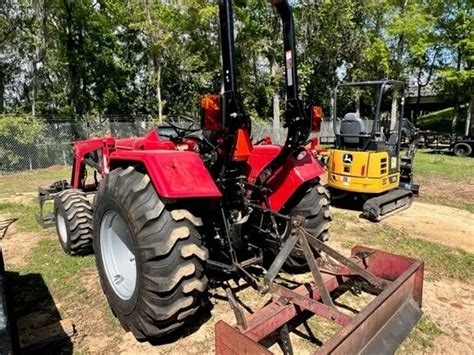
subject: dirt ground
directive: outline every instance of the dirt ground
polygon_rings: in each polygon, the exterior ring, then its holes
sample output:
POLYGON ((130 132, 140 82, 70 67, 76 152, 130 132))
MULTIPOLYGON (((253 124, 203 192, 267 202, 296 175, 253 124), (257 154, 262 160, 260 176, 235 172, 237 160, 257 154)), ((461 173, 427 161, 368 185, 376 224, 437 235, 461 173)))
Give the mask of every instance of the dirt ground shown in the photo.
MULTIPOLYGON (((51 302, 43 307, 37 307, 46 301, 42 298, 28 300, 27 304, 36 304, 31 315, 21 310, 18 320, 20 330, 26 334, 38 325, 54 316, 57 310, 60 318, 69 319, 75 324, 77 333, 68 344, 63 344, 51 349, 51 353, 68 353, 72 352, 91 353, 119 353, 130 354, 141 353, 192 354, 213 353, 214 345, 214 324, 219 320, 224 320, 234 325, 234 318, 226 300, 222 288, 211 289, 210 302, 197 318, 195 324, 177 337, 170 338, 155 344, 137 342, 132 334, 124 331, 109 310, 97 278, 97 274, 94 265, 84 269, 74 277, 84 288, 78 299, 65 298, 50 290, 51 302), (45 312, 49 306, 53 309, 45 312)), ((421 351, 426 353, 447 354, 445 353, 469 354, 474 352, 474 325, 472 321, 474 314, 474 286, 457 280, 446 278, 434 278, 427 274, 425 279, 423 312, 441 329, 441 334, 437 334, 433 341, 433 347, 421 351)), ((473 214, 455 208, 416 202, 411 208, 382 222, 416 237, 425 239, 474 252, 474 243, 473 214)), ((54 230, 37 233, 20 233, 15 225, 7 235, 3 243, 7 268, 20 268, 27 264, 31 256, 31 248, 41 240, 55 240, 54 230)), ((310 341, 306 331, 303 327, 298 333, 291 333, 292 341, 299 354, 311 353, 314 348, 310 341)), ((263 305, 266 300, 247 288, 236 294, 245 304, 252 308, 263 305)), ((345 237, 341 234, 332 235, 332 244, 344 253, 348 254, 349 250, 344 248, 342 242, 345 237)), ((361 219, 356 223, 366 227, 371 223, 361 219)), ((279 348, 275 343, 270 349, 279 354, 279 348)), ((317 337, 323 339, 331 334, 322 333, 317 337)), ((356 212, 338 210, 339 213, 356 214, 356 212)), ((325 327, 317 324, 320 329, 325 327)), ((0 216, 0 220, 6 216, 0 216)))
POLYGON ((401 230, 415 237, 433 241, 449 246, 465 250, 474 253, 474 231, 473 214, 466 211, 450 207, 430 204, 418 202, 414 202, 412 208, 406 210, 394 215, 382 222, 401 230))
MULTIPOLYGON (((415 201, 409 209, 399 212, 380 222, 407 233, 415 238, 419 238, 443 244, 451 247, 458 248, 474 253, 474 223, 472 222, 473 214, 467 211, 451 207, 424 203, 415 201)), ((359 216, 361 212, 345 210, 334 208, 337 211, 350 214, 355 216, 359 216)), ((364 219, 360 219, 361 225, 369 225, 372 223, 364 219)))
MULTIPOLYGON (((472 354, 474 350, 474 340, 472 336, 474 332, 474 285, 447 278, 442 278, 434 281, 429 273, 425 273, 423 300, 423 312, 440 327, 443 333, 435 338, 434 345, 430 350, 429 354, 472 354)), ((414 202, 411 208, 394 215, 380 222, 407 233, 413 237, 420 238, 453 247, 463 249, 474 253, 474 226, 473 222, 474 215, 466 211, 450 207, 419 202, 414 202)), ((333 209, 337 212, 352 215, 359 215, 360 212, 337 209, 333 209)), ((363 226, 371 225, 371 222, 361 219, 357 222, 363 226)))
POLYGON ((474 350, 474 340, 471 338, 474 333, 474 324, 473 320, 474 312, 474 287, 451 279, 444 279, 432 282, 428 281, 424 283, 423 306, 423 310, 441 329, 443 333, 435 338, 433 348, 428 352, 432 354, 472 354, 474 350))

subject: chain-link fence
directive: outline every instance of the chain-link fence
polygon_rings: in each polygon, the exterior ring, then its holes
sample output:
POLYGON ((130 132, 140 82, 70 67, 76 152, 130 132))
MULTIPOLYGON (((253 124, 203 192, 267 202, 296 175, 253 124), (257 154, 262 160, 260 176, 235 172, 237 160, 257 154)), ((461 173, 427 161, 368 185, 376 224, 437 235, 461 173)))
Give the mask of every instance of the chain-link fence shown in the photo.
MULTIPOLYGON (((23 172, 50 167, 54 165, 70 165, 73 161, 71 145, 73 141, 95 137, 108 136, 119 138, 143 136, 152 129, 161 126, 157 121, 146 117, 128 117, 126 121, 119 121, 108 118, 101 118, 71 121, 56 121, 15 116, 0 117, 0 175, 12 173, 23 172)), ((268 122, 253 122, 252 135, 255 142, 266 136, 272 137, 274 143, 282 144, 285 140, 287 130, 283 128, 275 128, 268 122)), ((189 119, 182 119, 178 117, 173 119, 173 123, 185 127, 191 125, 189 119)), ((326 135, 324 123, 321 136, 326 135)))

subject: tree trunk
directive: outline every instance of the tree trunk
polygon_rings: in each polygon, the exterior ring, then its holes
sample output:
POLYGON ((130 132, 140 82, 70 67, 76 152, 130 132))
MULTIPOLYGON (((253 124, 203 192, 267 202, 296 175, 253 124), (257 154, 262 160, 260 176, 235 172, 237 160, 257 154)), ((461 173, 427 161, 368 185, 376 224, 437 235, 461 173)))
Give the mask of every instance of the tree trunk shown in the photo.
POLYGON ((35 118, 36 114, 36 108, 37 88, 37 65, 36 60, 33 60, 32 67, 32 76, 33 74, 32 83, 32 90, 31 109, 32 117, 35 118))
POLYGON ((457 123, 459 114, 460 105, 458 100, 457 99, 454 105, 454 109, 452 121, 451 132, 452 134, 456 134, 457 123))
POLYGON ((281 128, 281 124, 280 117, 281 113, 280 112, 280 96, 278 92, 278 90, 274 90, 274 92, 272 98, 272 104, 273 124, 273 128, 277 130, 281 128))
POLYGON ((74 111, 74 113, 78 114, 82 113, 79 97, 80 84, 79 73, 79 69, 77 63, 77 57, 75 50, 77 47, 74 37, 73 10, 70 0, 64 0, 64 5, 66 13, 66 26, 67 38, 65 46, 65 52, 67 60, 68 74, 68 87, 69 85, 68 100, 74 111))
POLYGON ((399 113, 398 110, 398 98, 399 94, 398 87, 395 87, 393 91, 392 98, 391 108, 390 123, 390 130, 394 130, 397 122, 399 113))
POLYGON ((467 112, 466 122, 465 129, 465 136, 474 136, 474 96, 472 96, 469 102, 469 106, 467 112))
POLYGON ((158 106, 158 119, 160 124, 161 124, 163 119, 162 114, 162 105, 161 86, 161 65, 157 64, 156 65, 156 94, 158 106))
POLYGON ((281 126, 280 117, 280 96, 278 92, 274 92, 272 99, 273 122, 273 128, 278 130, 281 126))
POLYGON ((5 86, 5 75, 3 71, 3 70, 0 69, 0 114, 4 112, 4 104, 5 86))
POLYGON ((272 105, 273 125, 273 129, 276 130, 280 129, 281 125, 280 118, 280 97, 278 89, 275 84, 276 78, 280 68, 279 67, 275 57, 272 53, 269 57, 271 75, 272 87, 273 94, 272 97, 272 105))
MULTIPOLYGON (((452 134, 456 134, 457 123, 459 115, 460 108, 460 104, 459 99, 457 96, 455 99, 454 110, 454 112, 452 122, 452 126, 451 128, 452 134)), ((462 49, 458 48, 457 59, 457 64, 456 66, 458 73, 461 69, 461 61, 462 57, 461 50, 462 49)))
POLYGON ((422 71, 420 70, 419 74, 418 72, 417 83, 417 97, 415 107, 413 120, 413 124, 416 125, 417 123, 417 119, 420 113, 421 92, 422 89, 421 80, 422 71))
MULTIPOLYGON (((158 117, 159 123, 162 123, 162 107, 161 84, 161 67, 159 55, 156 51, 156 49, 152 49, 151 55, 154 69, 155 80, 156 80, 155 84, 156 96, 158 108, 158 117)), ((153 8, 152 2, 145 0, 143 4, 146 12, 147 19, 150 29, 148 34, 151 46, 154 46, 159 40, 159 36, 157 32, 155 32, 151 15, 153 8)))

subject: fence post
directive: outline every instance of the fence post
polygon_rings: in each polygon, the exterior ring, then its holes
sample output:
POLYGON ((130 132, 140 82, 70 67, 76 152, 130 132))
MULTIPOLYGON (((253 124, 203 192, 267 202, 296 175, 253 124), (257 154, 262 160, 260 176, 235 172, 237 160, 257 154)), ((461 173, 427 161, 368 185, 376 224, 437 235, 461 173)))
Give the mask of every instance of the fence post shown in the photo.
POLYGON ((66 166, 67 164, 66 159, 66 155, 64 149, 62 149, 62 153, 64 165, 66 166))

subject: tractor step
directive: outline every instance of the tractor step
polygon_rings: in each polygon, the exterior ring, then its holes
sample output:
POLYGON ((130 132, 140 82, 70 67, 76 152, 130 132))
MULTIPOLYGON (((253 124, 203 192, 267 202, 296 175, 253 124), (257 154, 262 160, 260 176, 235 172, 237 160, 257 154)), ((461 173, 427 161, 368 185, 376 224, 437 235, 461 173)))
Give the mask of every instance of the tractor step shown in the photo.
MULTIPOLYGON (((216 355, 256 354, 272 354, 263 344, 267 344, 277 335, 281 338, 278 342, 284 354, 292 354, 293 350, 288 332, 306 321, 310 315, 322 317, 342 327, 316 350, 316 354, 338 353, 379 354, 393 354, 420 318, 422 314, 421 307, 423 283, 423 262, 418 260, 360 246, 353 248, 351 258, 347 258, 320 241, 316 246, 327 258, 320 258, 318 264, 311 255, 307 260, 315 281, 302 284, 291 289, 275 282, 271 266, 265 277, 265 284, 259 289, 260 293, 271 292, 273 301, 245 317, 244 311, 235 304, 233 308, 237 319, 237 326, 232 326, 221 320, 215 326, 216 355), (348 291, 354 283, 359 284, 365 292, 375 295, 374 299, 358 313, 352 315, 342 312, 336 305, 335 298, 348 291), (330 294, 330 299, 325 298, 330 294)), ((288 239, 274 262, 280 264, 295 240, 288 239)), ((300 228, 299 237, 307 235, 309 243, 314 243, 316 239, 300 228)), ((309 245, 301 240, 303 249, 309 249, 309 245)), ((234 299, 231 291, 227 290, 228 298, 234 299)))
POLYGON ((389 216, 406 209, 410 207, 413 199, 413 191, 406 189, 396 189, 379 196, 368 199, 363 206, 363 216, 368 219, 375 222, 381 221, 389 216))

